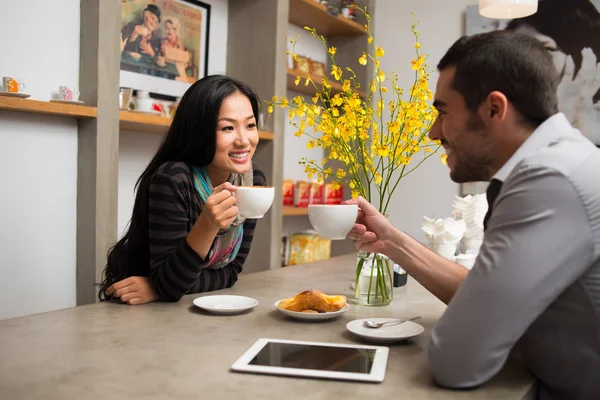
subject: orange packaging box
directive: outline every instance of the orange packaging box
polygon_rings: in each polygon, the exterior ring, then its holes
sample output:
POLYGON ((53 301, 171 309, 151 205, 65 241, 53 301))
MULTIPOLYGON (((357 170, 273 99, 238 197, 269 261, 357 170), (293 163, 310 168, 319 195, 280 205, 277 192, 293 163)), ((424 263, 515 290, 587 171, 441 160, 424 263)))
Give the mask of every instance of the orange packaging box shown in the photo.
POLYGON ((324 188, 324 204, 342 204, 343 196, 343 187, 341 186, 336 190, 332 190, 332 184, 326 184, 324 188))
POLYGON ((295 189, 295 206, 300 207, 304 207, 302 208, 308 207, 310 196, 310 186, 308 182, 304 181, 297 181, 295 189))
POLYGON ((294 181, 292 180, 284 180, 283 183, 283 205, 286 206, 293 206, 295 201, 294 190, 294 181))
POLYGON ((324 188, 322 183, 315 182, 311 182, 310 187, 309 204, 323 204, 323 192, 324 188))

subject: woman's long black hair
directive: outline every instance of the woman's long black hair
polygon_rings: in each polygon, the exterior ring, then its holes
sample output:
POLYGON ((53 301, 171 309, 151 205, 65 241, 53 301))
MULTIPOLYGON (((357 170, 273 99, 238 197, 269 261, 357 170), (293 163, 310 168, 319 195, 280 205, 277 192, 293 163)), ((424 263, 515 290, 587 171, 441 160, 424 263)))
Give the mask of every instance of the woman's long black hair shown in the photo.
POLYGON ((148 212, 148 193, 151 180, 157 169, 166 162, 178 161, 191 165, 201 167, 209 165, 213 159, 216 147, 216 130, 218 117, 222 102, 235 93, 242 93, 250 100, 255 118, 258 122, 259 99, 249 86, 223 75, 210 75, 194 83, 186 92, 181 100, 167 134, 161 145, 147 167, 137 181, 135 187, 136 193, 132 216, 127 230, 123 237, 108 251, 107 262, 98 296, 101 301, 106 299, 106 290, 114 283, 131 276, 149 276, 148 212))

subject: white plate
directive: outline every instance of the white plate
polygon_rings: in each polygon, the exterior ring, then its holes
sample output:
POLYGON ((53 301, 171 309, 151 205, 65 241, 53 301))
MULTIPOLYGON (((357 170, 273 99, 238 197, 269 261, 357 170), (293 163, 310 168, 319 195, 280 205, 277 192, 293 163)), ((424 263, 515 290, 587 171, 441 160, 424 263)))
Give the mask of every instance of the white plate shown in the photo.
POLYGON ((31 96, 30 94, 22 93, 20 92, 16 93, 12 92, 0 91, 0 96, 11 97, 23 98, 27 98, 31 96))
POLYGON ((347 330, 362 337, 368 341, 380 343, 391 343, 396 342, 417 336, 424 332, 424 327, 411 321, 409 321, 399 324, 385 325, 379 328, 372 328, 366 327, 363 323, 366 319, 376 322, 384 322, 397 319, 398 318, 367 318, 350 321, 346 326, 347 330))
POLYGON ((249 297, 230 295, 213 295, 211 296, 205 296, 194 299, 193 303, 200 308, 213 313, 220 314, 237 314, 252 308, 258 304, 257 300, 249 297))
POLYGON ((84 102, 83 101, 75 100, 54 99, 51 99, 50 102, 58 103, 73 104, 84 104, 84 102))
POLYGON ((306 313, 286 310, 278 307, 279 302, 284 299, 278 301, 274 304, 275 308, 282 313, 296 319, 302 320, 313 321, 318 321, 327 320, 339 317, 343 314, 349 309, 349 305, 345 304, 340 310, 334 312, 318 313, 306 313))
POLYGON ((131 110, 131 112, 147 114, 156 115, 161 115, 163 114, 159 111, 154 110, 148 111, 135 110, 131 110))

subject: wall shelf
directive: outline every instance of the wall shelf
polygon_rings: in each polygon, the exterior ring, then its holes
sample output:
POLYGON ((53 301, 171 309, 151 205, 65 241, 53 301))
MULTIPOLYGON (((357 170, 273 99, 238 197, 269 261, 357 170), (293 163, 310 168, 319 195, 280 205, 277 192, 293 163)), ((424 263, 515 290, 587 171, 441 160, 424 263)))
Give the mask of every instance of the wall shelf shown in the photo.
MULTIPOLYGON (((300 70, 288 68, 287 73, 287 90, 293 91, 314 96, 316 92, 314 87, 310 82, 306 87, 304 83, 305 81, 303 78, 301 81, 296 87, 295 80, 298 76, 302 77, 306 77, 306 73, 300 70)), ((342 85, 335 81, 330 80, 329 82, 332 87, 332 95, 342 92, 342 85)), ((321 77, 314 75, 308 75, 320 87, 321 77)), ((358 90, 357 92, 361 98, 365 99, 367 95, 364 91, 358 90)))
POLYGON ((336 17, 331 15, 327 12, 327 7, 318 3, 313 0, 290 0, 289 9, 289 22, 302 28, 308 26, 316 29, 317 33, 326 37, 346 36, 354 36, 366 34, 365 26, 340 15, 336 17))
POLYGON ((59 103, 8 97, 0 96, 0 110, 7 110, 21 112, 25 112, 49 115, 62 116, 77 118, 95 118, 97 114, 97 110, 96 107, 59 103))
MULTIPOLYGON (((161 134, 166 134, 171 123, 172 119, 156 115, 132 112, 130 111, 120 111, 120 128, 123 130, 161 134)), ((260 131, 259 136, 261 140, 273 140, 274 136, 273 132, 260 131)))
POLYGON ((304 216, 308 215, 308 208, 304 208, 289 206, 284 206, 283 209, 283 216, 304 216))

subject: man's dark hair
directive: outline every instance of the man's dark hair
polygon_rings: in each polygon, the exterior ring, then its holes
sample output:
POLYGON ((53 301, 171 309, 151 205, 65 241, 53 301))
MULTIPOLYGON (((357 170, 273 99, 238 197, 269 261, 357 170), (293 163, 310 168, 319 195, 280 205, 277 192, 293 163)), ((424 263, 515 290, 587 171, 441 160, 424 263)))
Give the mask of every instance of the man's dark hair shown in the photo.
POLYGON ((452 67, 456 68, 452 87, 463 96, 469 110, 476 111, 479 106, 492 91, 498 91, 504 94, 523 118, 523 123, 536 127, 548 118, 558 112, 558 100, 557 91, 559 77, 551 55, 539 40, 527 35, 509 31, 494 31, 492 32, 463 37, 456 41, 440 61, 437 67, 440 71, 452 67))

